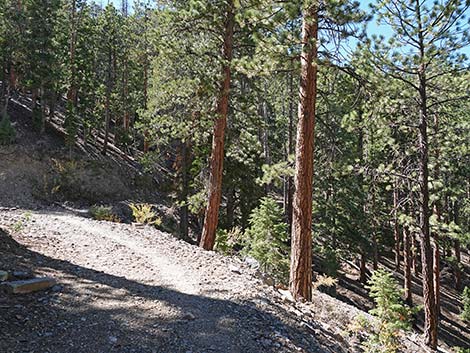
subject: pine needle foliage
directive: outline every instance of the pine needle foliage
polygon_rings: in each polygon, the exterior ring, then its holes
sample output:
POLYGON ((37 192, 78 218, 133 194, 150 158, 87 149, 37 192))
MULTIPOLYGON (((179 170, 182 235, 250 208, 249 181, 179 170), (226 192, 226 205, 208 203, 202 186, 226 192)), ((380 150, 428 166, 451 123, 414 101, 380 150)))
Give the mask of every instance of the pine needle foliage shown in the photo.
POLYGON ((401 330, 408 330, 412 327, 410 321, 413 310, 406 305, 402 299, 402 291, 391 273, 384 270, 376 270, 373 274, 366 287, 369 291, 370 297, 374 300, 376 307, 369 312, 378 318, 378 325, 368 340, 365 344, 365 351, 371 353, 393 353, 397 351, 399 347, 398 337, 401 330))
POLYGON ((276 201, 268 197, 263 197, 261 201, 260 205, 252 211, 249 221, 250 226, 246 231, 244 236, 245 244, 244 253, 252 257, 258 261, 264 271, 280 282, 286 282, 288 276, 289 262, 289 248, 287 244, 287 226, 283 219, 282 211, 276 201))
POLYGON ((462 319, 468 323, 470 323, 470 287, 466 286, 464 290, 462 295, 462 299, 463 309, 460 316, 462 319))

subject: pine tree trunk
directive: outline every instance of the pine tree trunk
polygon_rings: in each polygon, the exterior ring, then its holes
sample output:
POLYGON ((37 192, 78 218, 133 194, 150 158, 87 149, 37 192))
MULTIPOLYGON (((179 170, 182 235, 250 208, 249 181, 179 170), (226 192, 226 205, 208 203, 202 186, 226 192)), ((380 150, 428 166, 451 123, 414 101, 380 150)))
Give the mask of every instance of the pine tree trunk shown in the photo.
MULTIPOLYGON (((266 100, 263 97, 262 102, 262 113, 264 125, 263 128, 263 148, 265 163, 267 165, 272 165, 271 153, 269 143, 269 132, 270 126, 268 108, 266 100)), ((271 190, 271 184, 266 182, 265 189, 265 194, 268 195, 271 190)), ((264 95, 267 95, 266 84, 265 89, 264 95)))
POLYGON ((149 150, 150 143, 149 142, 149 135, 148 130, 145 130, 144 133, 143 151, 145 153, 147 153, 149 150))
POLYGON ((8 78, 7 80, 8 72, 8 68, 9 66, 11 69, 11 65, 7 63, 5 63, 4 71, 3 69, 2 71, 3 75, 2 80, 2 94, 3 102, 1 115, 2 119, 6 119, 7 118, 8 108, 10 97, 10 82, 8 78))
MULTIPOLYGON (((438 234, 439 233, 435 232, 433 238, 433 281, 434 291, 436 310, 436 315, 440 315, 440 260, 439 241, 438 234)), ((441 221, 440 217, 440 213, 438 209, 436 211, 438 223, 441 221)))
MULTIPOLYGON (((146 109, 148 104, 148 76, 149 66, 147 54, 147 50, 145 50, 144 63, 144 74, 143 91, 144 109, 146 109)), ((148 130, 144 131, 143 152, 146 153, 149 151, 149 135, 148 130)), ((147 14, 145 18, 147 19, 147 14)))
POLYGON ((373 232, 372 239, 373 257, 373 269, 376 270, 378 269, 378 260, 379 256, 378 251, 378 247, 377 236, 375 232, 373 232))
POLYGON ((76 0, 72 0, 71 17, 71 31, 69 47, 69 63, 71 72, 70 73, 70 84, 67 93, 67 100, 73 107, 77 107, 77 98, 76 75, 75 61, 76 45, 76 40, 77 36, 76 29, 76 0))
MULTIPOLYGON (((461 260, 461 252, 460 243, 459 239, 454 239, 453 243, 454 253, 456 261, 455 268, 455 287, 458 291, 462 289, 462 281, 461 260)), ((455 224, 459 224, 459 220, 458 203, 454 201, 454 209, 453 213, 454 219, 455 224)))
MULTIPOLYGON (((293 68, 289 75, 289 111, 288 134, 288 157, 294 154, 294 143, 293 139, 294 131, 294 113, 293 90, 294 92, 293 83, 293 68)), ((293 192, 294 190, 293 179, 290 175, 287 179, 287 198, 286 202, 287 204, 286 211, 288 227, 289 234, 291 234, 292 228, 293 204, 293 192)))
POLYGON ((207 250, 212 250, 215 243, 215 236, 218 223, 219 209, 221 200, 224 150, 224 138, 228 112, 229 102, 229 95, 231 79, 231 68, 230 66, 232 58, 233 41, 234 23, 235 22, 233 1, 230 1, 228 5, 222 56, 224 60, 222 88, 218 100, 216 110, 216 119, 213 133, 212 150, 210 165, 210 170, 208 200, 205 216, 203 230, 200 243, 200 246, 207 250))
POLYGON ((317 62, 318 12, 318 2, 313 2, 305 11, 303 15, 302 32, 302 45, 300 77, 299 103, 296 151, 294 184, 295 188, 293 203, 291 257, 289 284, 289 289, 295 299, 303 298, 307 300, 312 300, 312 193, 313 171, 313 154, 315 119, 315 109, 317 89, 317 62))
POLYGON ((411 264, 412 258, 411 260, 410 238, 410 234, 409 230, 404 226, 402 229, 403 232, 404 254, 404 298, 406 303, 411 306, 412 304, 412 291, 411 287, 412 283, 411 278, 411 264))
POLYGON ((460 241, 456 238, 453 243, 454 250, 454 254, 456 259, 455 274, 455 289, 459 291, 462 289, 462 276, 460 267, 461 265, 461 260, 460 241))
POLYGON ((419 209, 420 213, 419 222, 419 231, 421 247, 421 255, 423 294, 425 319, 424 328, 425 342, 431 349, 435 349, 437 345, 437 321, 435 297, 434 292, 433 275, 432 252, 430 240, 430 230, 429 219, 430 215, 429 204, 428 173, 429 175, 428 164, 428 145, 426 80, 424 65, 422 65, 419 73, 420 83, 420 112, 419 135, 419 178, 420 196, 419 209))
POLYGON ((39 134, 42 135, 45 133, 45 119, 46 113, 45 115, 46 108, 46 104, 45 93, 43 85, 41 85, 40 92, 40 99, 41 97, 40 103, 41 101, 40 109, 40 113, 39 130, 39 134))
POLYGON ((123 107, 124 111, 123 122, 123 127, 125 131, 128 131, 130 126, 130 118, 128 98, 129 93, 128 82, 129 71, 127 59, 127 52, 124 53, 125 57, 123 67, 124 65, 123 72, 123 107))
POLYGON ((394 224, 395 254, 395 269, 396 271, 400 271, 400 231, 398 221, 398 201, 399 197, 398 186, 395 182, 393 194, 394 214, 394 221, 393 219, 394 224))
POLYGON ((181 161, 181 190, 180 201, 184 203, 180 208, 180 231, 182 239, 188 239, 189 235, 188 231, 189 227, 189 216, 187 200, 189 187, 189 167, 190 163, 189 142, 185 141, 181 143, 181 152, 182 156, 181 161))
POLYGON ((56 107, 57 103, 58 95, 55 91, 54 93, 51 93, 49 104, 49 106, 48 117, 50 121, 54 118, 55 114, 56 107))
POLYGON ((112 87, 111 89, 112 73, 112 55, 111 50, 108 54, 108 68, 106 84, 106 88, 105 109, 105 133, 102 151, 102 155, 106 155, 107 151, 109 137, 109 133, 111 117, 110 107, 111 93, 112 87))
MULTIPOLYGON (((440 260, 439 237, 439 228, 433 233, 433 277, 435 300, 436 309, 436 313, 439 317, 440 313, 440 260)), ((434 114, 434 133, 436 141, 436 145, 435 156, 436 158, 434 172, 434 180, 440 180, 440 152, 438 143, 439 125, 439 118, 438 114, 434 114)), ((441 213, 440 200, 436 200, 434 203, 434 212, 436 216, 438 225, 441 223, 441 213)))
POLYGON ((412 266, 413 272, 416 277, 418 277, 420 272, 419 269, 419 255, 418 257, 419 249, 416 240, 416 236, 413 232, 410 236, 411 236, 412 248, 413 248, 412 253, 412 266))
POLYGON ((365 251, 361 251, 360 258, 360 262, 359 269, 360 267, 359 282, 362 283, 366 283, 367 279, 366 272, 366 258, 365 251))
POLYGON ((37 88, 33 88, 32 90, 31 97, 31 109, 34 114, 37 104, 38 96, 38 90, 37 88))
POLYGON ((430 241, 430 227, 429 192, 428 183, 429 169, 428 160, 429 156, 428 135, 427 89, 425 46, 421 13, 421 5, 420 0, 416 0, 415 3, 418 31, 418 41, 420 52, 420 65, 418 69, 419 89, 419 127, 418 132, 419 136, 418 140, 419 162, 419 186, 420 190, 419 215, 419 231, 421 247, 421 255, 423 295, 425 320, 424 325, 424 335, 425 343, 432 349, 436 349, 437 345, 437 318, 433 279, 433 274, 432 253, 430 241))
POLYGON ((228 229, 232 229, 234 225, 235 209, 235 189, 231 187, 229 191, 228 189, 227 197, 226 214, 227 218, 226 223, 227 221, 227 227, 228 229))
POLYGON ((18 83, 18 79, 15 68, 14 67, 11 63, 10 65, 10 73, 9 77, 10 87, 14 90, 18 89, 17 88, 18 83))
POLYGON ((296 149, 296 165, 294 182, 295 186, 295 191, 293 199, 293 213, 291 243, 291 260, 289 286, 290 292, 296 300, 302 298, 310 301, 312 297, 312 197, 315 112, 317 85, 317 62, 318 12, 318 2, 312 2, 303 14, 302 37, 301 70, 300 81, 297 136, 296 149))

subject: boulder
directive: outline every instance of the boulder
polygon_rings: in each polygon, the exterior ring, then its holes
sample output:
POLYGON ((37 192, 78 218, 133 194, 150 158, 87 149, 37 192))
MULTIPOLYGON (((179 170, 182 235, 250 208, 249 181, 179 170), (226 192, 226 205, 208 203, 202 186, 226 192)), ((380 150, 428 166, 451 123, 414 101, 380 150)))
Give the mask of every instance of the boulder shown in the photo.
POLYGON ((8 279, 9 275, 10 274, 6 271, 0 270, 0 282, 2 281, 6 281, 8 279))
POLYGON ((131 223, 133 220, 133 214, 132 210, 126 202, 122 201, 114 205, 113 205, 111 210, 112 214, 116 215, 123 223, 131 223))

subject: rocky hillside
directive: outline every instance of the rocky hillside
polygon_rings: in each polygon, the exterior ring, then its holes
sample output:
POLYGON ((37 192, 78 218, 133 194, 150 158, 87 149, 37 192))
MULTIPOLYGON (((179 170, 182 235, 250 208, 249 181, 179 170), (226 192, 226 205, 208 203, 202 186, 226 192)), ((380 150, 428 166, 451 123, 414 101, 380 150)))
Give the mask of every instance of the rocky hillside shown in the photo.
MULTIPOLYGON (((17 101, 10 112, 18 134, 16 144, 2 148, 0 152, 0 269, 12 274, 18 271, 27 277, 52 277, 58 283, 47 290, 24 294, 10 294, 0 290, 0 352, 324 352, 362 352, 361 344, 368 336, 356 321, 360 316, 373 320, 365 311, 371 307, 364 288, 355 283, 353 270, 341 277, 335 297, 316 291, 313 303, 294 303, 282 287, 277 287, 256 268, 256 264, 206 251, 177 239, 171 232, 176 219, 154 179, 145 177, 134 164, 118 156, 102 157, 89 146, 74 152, 73 160, 59 133, 53 129, 40 138, 32 131, 26 108, 17 101), (95 203, 106 203, 116 206, 125 200, 152 202, 164 215, 163 229, 171 231, 167 233, 153 227, 93 220, 89 216, 89 206, 95 203)), ((447 331, 449 346, 442 342, 442 349, 449 349, 453 342, 461 346, 468 342, 468 329, 455 324, 452 331, 447 331)), ((402 352, 425 352, 417 333, 402 333, 402 352)), ((455 318, 458 308, 451 312, 455 318)))
MULTIPOLYGON (((286 293, 264 283, 255 269, 235 258, 230 258, 192 246, 154 228, 92 220, 84 217, 80 210, 73 212, 57 208, 48 208, 32 212, 2 208, 0 215, 0 268, 10 271, 30 272, 32 276, 46 276, 55 278, 58 284, 49 290, 26 294, 0 294, 0 329, 2 333, 0 352, 230 352, 359 352, 361 335, 353 330, 354 320, 359 314, 368 317, 366 313, 320 292, 315 293, 313 303, 293 303, 286 293)), ((422 352, 423 348, 407 339, 406 352, 422 352)), ((413 334, 412 339, 420 342, 413 334)))

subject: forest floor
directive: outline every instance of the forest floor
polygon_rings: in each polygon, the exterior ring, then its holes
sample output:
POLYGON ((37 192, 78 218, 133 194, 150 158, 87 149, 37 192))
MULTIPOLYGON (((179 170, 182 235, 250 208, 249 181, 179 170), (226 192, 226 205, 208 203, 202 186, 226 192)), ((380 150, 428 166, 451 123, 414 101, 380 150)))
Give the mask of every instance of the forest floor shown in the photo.
MULTIPOLYGON (((296 308, 284 295, 263 283, 249 266, 239 260, 204 251, 148 226, 140 228, 131 225, 92 220, 76 213, 57 208, 31 212, 23 210, 3 208, 0 213, 0 269, 33 271, 36 276, 52 276, 60 283, 50 291, 19 295, 0 295, 0 352, 194 352, 355 352, 358 341, 348 336, 346 327, 361 311, 319 292, 315 294, 316 304, 298 304, 296 308)), ((415 352, 422 351, 415 345, 415 352)))
MULTIPOLYGON (((124 352, 204 353, 217 352, 361 352, 360 342, 365 335, 352 333, 356 318, 361 315, 372 320, 366 312, 372 306, 366 291, 355 279, 353 272, 341 275, 336 297, 315 291, 313 303, 293 303, 285 292, 266 284, 258 272, 240 259, 202 250, 175 237, 169 225, 167 233, 152 227, 136 227, 130 224, 97 221, 88 217, 88 206, 99 200, 115 205, 119 200, 147 200, 168 211, 164 195, 152 190, 152 195, 147 195, 148 183, 139 189, 138 172, 122 165, 119 160, 109 161, 96 153, 88 161, 93 146, 89 146, 82 165, 73 165, 76 178, 69 180, 67 173, 50 174, 56 163, 67 160, 68 150, 59 136, 49 133, 39 139, 32 131, 27 109, 22 105, 12 104, 10 113, 18 133, 18 144, 0 149, 0 270, 25 271, 37 276, 52 276, 59 284, 50 290, 20 295, 0 293, 0 352, 76 353, 124 352), (62 192, 88 196, 85 203, 76 203, 52 202, 50 191, 54 177, 59 177, 62 192)), ((449 319, 445 327, 446 338, 442 343, 442 352, 454 345, 464 346, 470 339, 470 330, 449 319)), ((403 352, 425 352, 419 334, 413 332, 402 335, 403 352)), ((444 315, 455 321, 459 308, 455 305, 444 311, 444 315)), ((419 298, 418 278, 416 278, 415 298, 419 298)))

